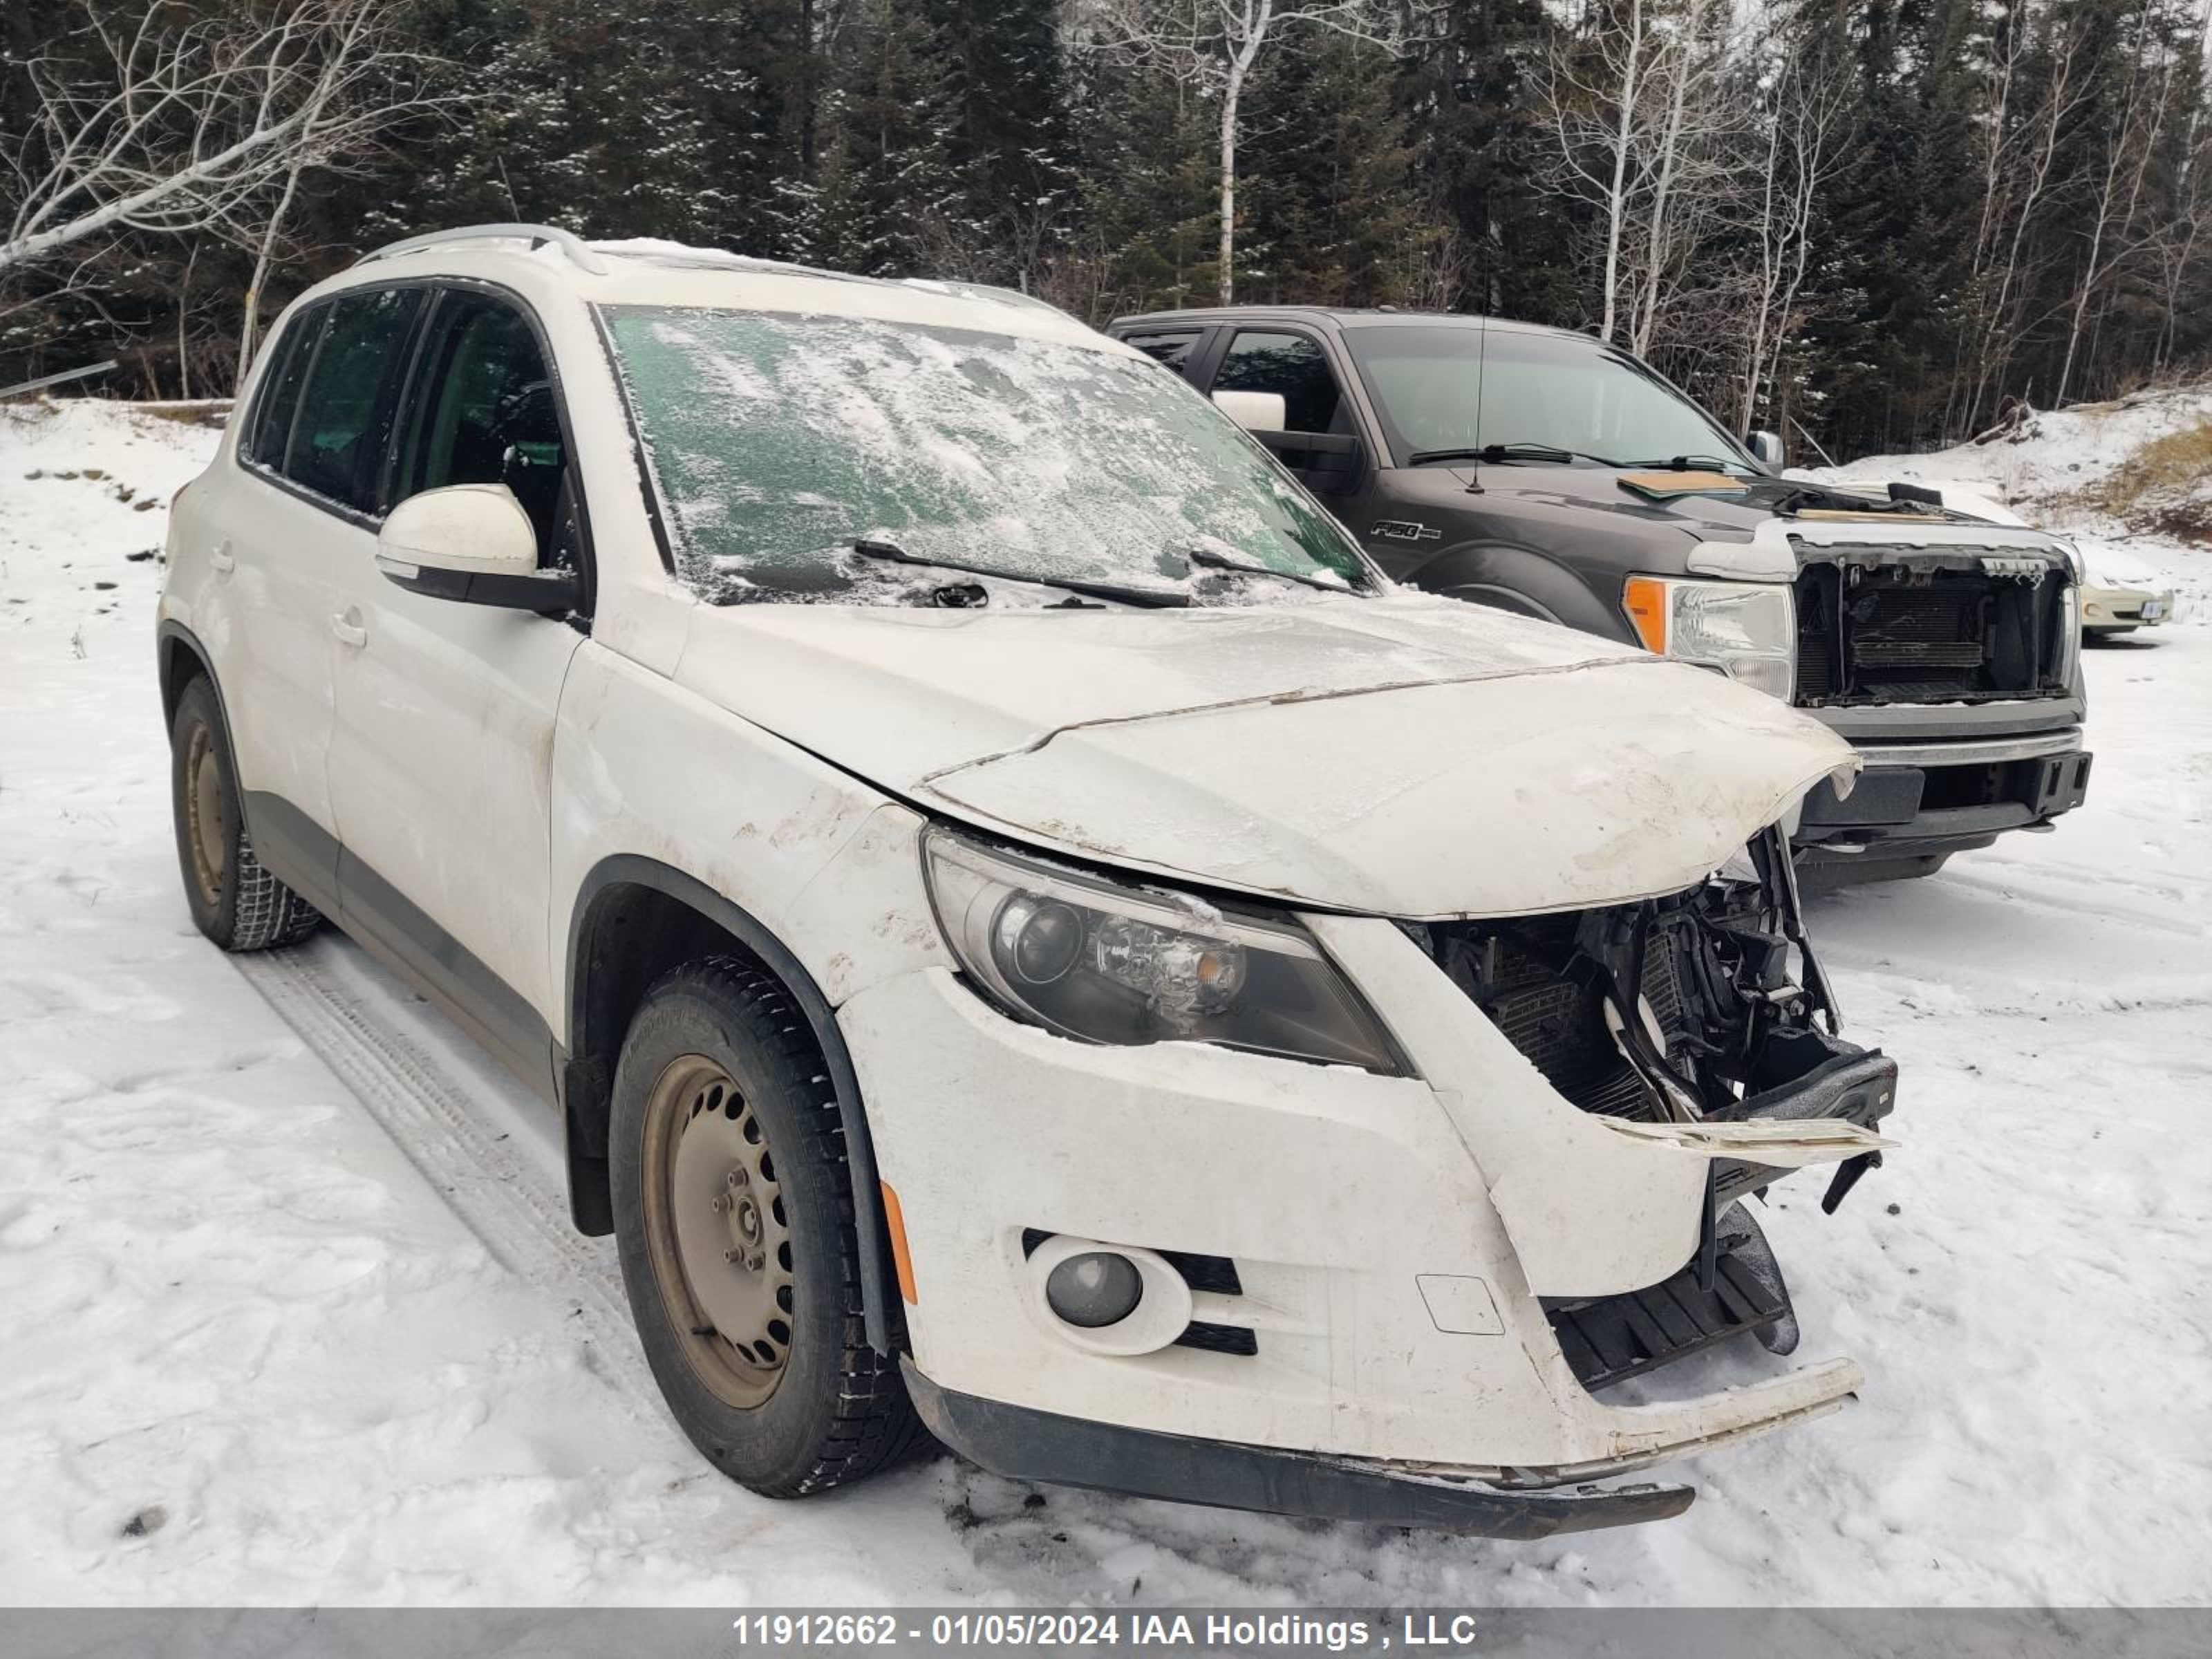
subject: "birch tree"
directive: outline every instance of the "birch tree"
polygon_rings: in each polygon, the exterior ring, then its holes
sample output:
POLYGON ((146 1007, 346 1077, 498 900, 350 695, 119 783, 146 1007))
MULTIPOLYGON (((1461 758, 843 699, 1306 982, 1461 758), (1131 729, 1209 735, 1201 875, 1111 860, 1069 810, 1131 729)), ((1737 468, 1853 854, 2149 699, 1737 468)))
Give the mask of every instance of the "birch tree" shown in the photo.
POLYGON ((255 260, 242 304, 235 380, 241 385, 255 356, 261 304, 305 173, 342 173, 379 148, 386 133, 418 118, 462 102, 464 94, 431 89, 426 83, 447 64, 409 48, 380 0, 335 0, 326 13, 322 61, 299 105, 295 141, 286 146, 279 184, 255 200, 264 203, 257 234, 251 237, 255 260))
POLYGON ((1747 435, 1755 420, 1762 392, 1774 383, 1814 251, 1815 219, 1824 192, 1840 168, 1852 131, 1852 89, 1847 65, 1831 50, 1817 48, 1809 57, 1791 50, 1773 87, 1765 129, 1755 212, 1751 216, 1752 272, 1738 434, 1747 435))
POLYGON ((1218 300, 1224 305, 1233 301, 1239 143, 1243 100, 1251 76, 1265 54, 1306 35, 1327 33, 1366 43, 1395 55, 1407 50, 1415 12, 1385 0, 1103 0, 1078 21, 1073 44, 1121 66, 1163 75, 1217 104, 1218 300))
MULTIPOLYGON (((2045 91, 2017 136, 1994 130, 1985 141, 1984 205, 1972 270, 1977 285, 1985 290, 1993 279, 1995 293, 1985 300, 1965 415, 1967 428, 1973 428, 1993 386, 2002 386, 2022 327, 2022 296, 2033 281, 2028 262, 2032 234, 2054 183, 2054 171, 2063 140, 2086 100, 2085 81, 2077 70, 2081 37, 2074 27, 2058 27, 2048 34, 2045 91)), ((2011 109, 2011 86, 2019 46, 2013 46, 2000 73, 2005 94, 1996 107, 2000 119, 2011 109)), ((2016 27, 2027 27, 2025 13, 2016 27)))
POLYGON ((2133 239, 2147 175, 2158 150, 2168 111, 2176 58, 2170 43, 2152 27, 2152 6, 2146 0, 2135 18, 2136 44, 2130 56, 2123 100, 2108 133, 2089 221, 2089 238, 2073 296, 2063 354, 2053 397, 2054 405, 2063 405, 2071 384, 2091 301, 2120 262, 2139 246, 2133 239))
POLYGON ((1625 9, 1596 6, 1557 40, 1547 58, 1539 100, 1557 149, 1551 187, 1590 204, 1600 226, 1598 337, 1649 353, 1668 308, 1673 287, 1689 275, 1704 235, 1740 188, 1745 164, 1739 143, 1746 112, 1724 80, 1733 47, 1726 0, 1627 0, 1625 9))
POLYGON ((27 140, 0 158, 0 275, 131 231, 172 234, 233 234, 256 198, 296 183, 301 168, 359 150, 423 107, 422 94, 399 68, 427 60, 399 47, 389 22, 393 0, 305 0, 269 14, 196 15, 167 0, 151 0, 136 18, 118 25, 96 0, 82 0, 74 48, 24 64, 31 99, 27 140))

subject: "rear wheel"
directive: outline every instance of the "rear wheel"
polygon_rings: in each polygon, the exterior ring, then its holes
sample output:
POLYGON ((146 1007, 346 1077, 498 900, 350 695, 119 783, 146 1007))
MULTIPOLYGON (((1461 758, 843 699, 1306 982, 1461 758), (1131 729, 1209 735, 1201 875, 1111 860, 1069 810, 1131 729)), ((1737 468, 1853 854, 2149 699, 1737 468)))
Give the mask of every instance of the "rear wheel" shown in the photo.
POLYGON ((208 938, 228 951, 248 951, 297 943, 321 922, 321 915, 259 863, 244 825, 233 759, 210 681, 200 676, 190 681, 179 701, 172 727, 173 809, 183 884, 195 923, 208 938))
POLYGON ((610 1166, 621 1259, 629 1302, 651 1368, 680 1427, 725 1474, 769 1497, 797 1497, 863 1478, 894 1461, 919 1438, 919 1425, 893 1362, 871 1349, 865 1336, 850 1179, 836 1098, 809 1028, 782 986, 759 967, 724 957, 689 964, 668 975, 648 995, 623 1046, 614 1086, 610 1166))

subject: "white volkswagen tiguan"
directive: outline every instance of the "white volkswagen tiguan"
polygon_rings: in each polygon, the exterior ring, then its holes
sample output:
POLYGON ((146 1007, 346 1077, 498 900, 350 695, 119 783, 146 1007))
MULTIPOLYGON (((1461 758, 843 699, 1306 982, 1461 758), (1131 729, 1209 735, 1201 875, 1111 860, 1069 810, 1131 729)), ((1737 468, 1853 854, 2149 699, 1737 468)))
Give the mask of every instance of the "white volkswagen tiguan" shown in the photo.
POLYGON ((1687 1489, 1600 1481, 1837 1407, 1862 1376, 1840 1358, 1705 1396, 1607 1403, 1618 1383, 1723 1340, 1796 1346, 1788 1291, 1745 1200, 1798 1166, 1826 1164, 1831 1206, 1879 1157, 1894 1065, 1847 1042, 1801 925, 1784 827, 1808 787, 1856 765, 1845 743, 1755 690, 1578 633, 1394 587, 1237 424, 1139 354, 1016 294, 860 278, 509 225, 413 239, 306 293, 284 315, 213 464, 176 502, 158 640, 185 894, 201 930, 229 951, 293 944, 327 918, 439 1003, 561 1112, 576 1224, 616 1236, 641 1340, 677 1421, 720 1469, 762 1493, 795 1496, 867 1475, 930 1432, 1000 1473, 1224 1505, 1524 1536, 1678 1514, 1687 1489))

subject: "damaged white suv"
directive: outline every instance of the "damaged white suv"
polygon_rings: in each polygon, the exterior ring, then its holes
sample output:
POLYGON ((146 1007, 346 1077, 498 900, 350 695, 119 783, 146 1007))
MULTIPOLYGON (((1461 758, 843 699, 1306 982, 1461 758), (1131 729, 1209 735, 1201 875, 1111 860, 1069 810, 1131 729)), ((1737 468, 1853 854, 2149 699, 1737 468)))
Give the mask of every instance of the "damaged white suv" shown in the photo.
POLYGON ((618 1242, 641 1339, 677 1420, 719 1468, 764 1494, 799 1495, 872 1473, 928 1431, 1000 1473, 1224 1505, 1523 1536, 1675 1515, 1686 1488, 1597 1482, 1834 1408, 1861 1381, 1841 1358, 1673 1403, 1608 1404, 1613 1384, 1726 1337, 1795 1345, 1787 1291, 1743 1200, 1796 1166, 1826 1164, 1832 1201, 1878 1157, 1895 1067, 1836 1036, 1834 1004, 1804 939, 1782 830, 1807 788, 1857 763, 1825 726, 1718 676, 1559 628, 1394 588, 1265 452, 1173 375, 1044 305, 991 290, 872 281, 508 225, 397 244, 290 307, 211 466, 176 503, 159 634, 185 890, 201 928, 230 950, 294 942, 327 916, 442 1005, 562 1112, 575 1220, 618 1242))

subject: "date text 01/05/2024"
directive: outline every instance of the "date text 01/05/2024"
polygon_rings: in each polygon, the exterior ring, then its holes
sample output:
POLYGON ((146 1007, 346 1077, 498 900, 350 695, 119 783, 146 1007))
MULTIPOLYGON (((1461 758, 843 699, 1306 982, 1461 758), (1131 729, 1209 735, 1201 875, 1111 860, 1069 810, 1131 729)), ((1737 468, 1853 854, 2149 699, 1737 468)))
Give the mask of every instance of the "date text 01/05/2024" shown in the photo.
POLYGON ((853 1648, 914 1644, 933 1648, 1067 1648, 1133 1646, 1158 1650, 1202 1650, 1224 1646, 1310 1650, 1330 1653, 1381 1652, 1400 1646, 1414 1650, 1464 1646, 1476 1637, 1477 1621, 1471 1613, 1414 1613, 1398 1615, 1395 1629, 1376 1617, 1242 1611, 1147 1613, 1105 1610, 988 1611, 935 1612, 923 1618, 885 1613, 750 1613, 733 1618, 731 1628, 740 1646, 853 1648))

